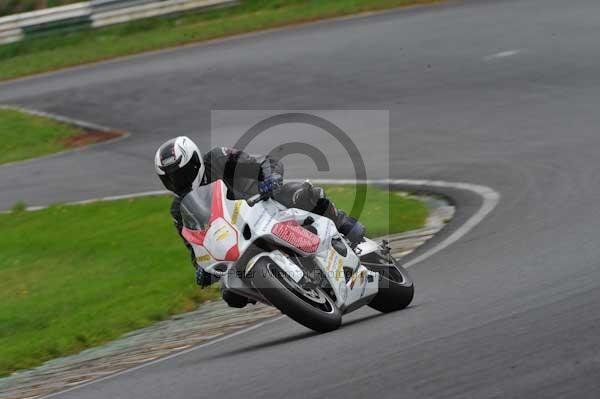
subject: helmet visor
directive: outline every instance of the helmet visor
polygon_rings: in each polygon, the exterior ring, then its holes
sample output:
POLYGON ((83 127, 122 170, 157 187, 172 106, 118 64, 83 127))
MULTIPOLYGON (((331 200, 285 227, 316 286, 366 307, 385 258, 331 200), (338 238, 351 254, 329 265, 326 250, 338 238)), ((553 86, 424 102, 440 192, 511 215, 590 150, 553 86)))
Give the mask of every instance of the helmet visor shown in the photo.
POLYGON ((181 196, 190 191, 194 180, 198 177, 198 173, 200 168, 200 161, 198 155, 196 153, 187 164, 182 167, 176 165, 164 167, 161 168, 165 174, 159 176, 162 182, 167 189, 181 196))

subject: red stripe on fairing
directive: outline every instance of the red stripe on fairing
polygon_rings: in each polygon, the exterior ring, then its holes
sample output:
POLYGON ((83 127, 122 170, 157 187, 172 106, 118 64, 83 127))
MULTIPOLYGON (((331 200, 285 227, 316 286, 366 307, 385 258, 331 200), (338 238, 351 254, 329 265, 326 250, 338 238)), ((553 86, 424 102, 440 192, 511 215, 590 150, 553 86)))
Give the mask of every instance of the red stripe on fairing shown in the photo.
POLYGON ((215 182, 215 187, 213 187, 212 201, 211 208, 211 214, 209 220, 209 226, 215 220, 219 218, 223 218, 224 214, 223 209, 222 186, 222 182, 223 181, 219 180, 215 182))
POLYGON ((237 243, 237 239, 236 241, 236 244, 229 249, 225 256, 225 261, 236 261, 239 257, 239 252, 237 243))
POLYGON ((204 243, 204 239, 206 235, 206 230, 191 230, 184 227, 182 230, 182 235, 185 239, 187 241, 194 244, 202 246, 204 243))

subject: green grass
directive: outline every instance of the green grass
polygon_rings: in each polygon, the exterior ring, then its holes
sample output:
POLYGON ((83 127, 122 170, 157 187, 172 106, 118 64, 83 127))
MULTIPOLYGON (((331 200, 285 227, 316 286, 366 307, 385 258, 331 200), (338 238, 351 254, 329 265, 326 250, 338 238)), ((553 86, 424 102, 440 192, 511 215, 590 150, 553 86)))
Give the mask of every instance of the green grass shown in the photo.
MULTIPOLYGON (((218 297, 218 287, 200 291, 195 285, 188 254, 172 225, 168 211, 171 200, 167 197, 148 197, 139 199, 71 206, 58 205, 36 212, 19 211, 9 214, 0 214, 0 359, 0 375, 35 366, 49 359, 79 351, 119 337, 123 333, 141 328, 177 313, 192 310, 201 302, 218 297)), ((362 218, 373 235, 386 232, 387 218, 391 213, 393 232, 422 227, 428 211, 420 201, 369 188, 368 207, 362 218)), ((341 207, 351 207, 352 189, 347 187, 329 187, 331 198, 341 207)))
POLYGON ((203 12, 189 13, 174 17, 160 17, 130 22, 126 24, 94 30, 89 30, 40 38, 29 39, 19 42, 0 46, 0 80, 8 79, 85 63, 136 53, 265 29, 355 13, 423 3, 430 3, 436 0, 241 0, 240 5, 203 12))
POLYGON ((42 117, 30 115, 19 111, 6 109, 0 109, 0 164, 32 158, 61 151, 67 148, 59 140, 82 133, 79 129, 42 117))
MULTIPOLYGON (((358 218, 366 227, 368 236, 375 237, 417 229, 423 226, 428 215, 428 211, 425 205, 420 200, 408 197, 396 192, 391 192, 367 186, 365 205, 360 215, 351 215, 358 218)), ((353 206, 356 191, 353 186, 332 185, 324 187, 327 194, 333 201, 338 208, 350 212, 353 206)))

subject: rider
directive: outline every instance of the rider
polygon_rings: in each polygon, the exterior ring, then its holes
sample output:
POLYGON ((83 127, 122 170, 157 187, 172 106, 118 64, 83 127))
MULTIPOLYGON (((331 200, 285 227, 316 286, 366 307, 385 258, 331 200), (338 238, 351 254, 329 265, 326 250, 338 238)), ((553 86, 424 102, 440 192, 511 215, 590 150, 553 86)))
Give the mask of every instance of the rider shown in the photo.
MULTIPOLYGON (((303 209, 329 218, 334 222, 339 232, 343 234, 354 244, 361 242, 365 231, 363 225, 342 211, 336 209, 335 205, 325 197, 323 190, 310 184, 293 182, 283 184, 283 165, 279 161, 268 156, 251 156, 239 150, 225 147, 215 147, 203 156, 195 143, 187 137, 180 136, 167 141, 158 148, 155 157, 155 169, 164 186, 175 195, 170 211, 174 224, 181 236, 183 225, 180 210, 181 199, 189 192, 200 185, 209 184, 219 179, 223 180, 232 196, 237 199, 245 199, 257 193, 272 193, 275 199, 287 207, 303 209)), ((184 243, 191 253, 192 263, 196 270, 196 281, 202 288, 216 281, 217 277, 206 272, 196 264, 192 246, 184 239, 184 243)), ((230 292, 224 292, 223 297, 230 306, 241 307, 247 305, 247 299, 230 292)))

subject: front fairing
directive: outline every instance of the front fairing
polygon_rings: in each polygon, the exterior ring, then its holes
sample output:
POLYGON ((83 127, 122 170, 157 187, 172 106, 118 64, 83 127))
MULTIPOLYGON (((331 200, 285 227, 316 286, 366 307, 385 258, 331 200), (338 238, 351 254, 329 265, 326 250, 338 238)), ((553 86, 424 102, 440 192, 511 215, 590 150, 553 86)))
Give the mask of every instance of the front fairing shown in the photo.
POLYGON ((201 186, 187 194, 181 201, 181 214, 183 223, 182 236, 193 247, 196 263, 205 270, 217 274, 221 274, 225 272, 230 264, 239 258, 238 232, 235 226, 231 224, 226 199, 227 187, 219 180, 209 185, 201 186))
POLYGON ((202 230, 208 227, 208 223, 210 218, 213 192, 213 184, 198 187, 198 188, 188 193, 181 201, 181 213, 183 225, 186 228, 192 230, 202 230))
MULTIPOLYGON (((335 293, 336 305, 344 312, 350 311, 376 294, 378 290, 378 275, 362 266, 358 256, 345 242, 330 219, 298 209, 288 209, 276 201, 270 199, 251 206, 244 200, 231 200, 227 198, 227 189, 222 182, 218 181, 210 185, 202 186, 182 199, 182 216, 184 220, 184 238, 190 242, 196 255, 196 262, 207 271, 216 274, 223 274, 237 265, 240 271, 246 269, 251 263, 240 265, 238 261, 255 240, 262 239, 272 242, 281 249, 281 256, 285 256, 292 250, 302 257, 311 257, 335 293), (311 227, 316 234, 306 232, 302 226, 309 216, 313 220, 311 227), (338 250, 331 244, 337 240, 338 250)), ((235 281, 246 289, 253 289, 235 278, 238 274, 233 273, 230 279, 223 279, 231 284, 235 281)), ((278 263, 286 263, 276 256, 273 260, 278 263)), ((270 257, 276 251, 272 251, 264 253, 270 257)))

